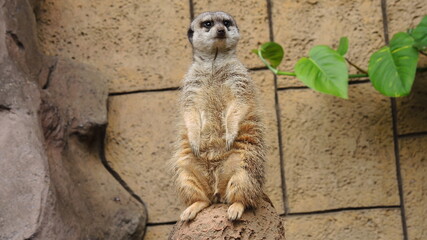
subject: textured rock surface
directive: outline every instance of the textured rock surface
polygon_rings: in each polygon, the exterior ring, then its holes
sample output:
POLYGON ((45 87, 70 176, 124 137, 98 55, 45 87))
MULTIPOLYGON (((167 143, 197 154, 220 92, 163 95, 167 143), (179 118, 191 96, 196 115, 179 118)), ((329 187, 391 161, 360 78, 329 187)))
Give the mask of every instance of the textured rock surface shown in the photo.
POLYGON ((390 115, 389 99, 379 95, 369 84, 358 84, 350 86, 350 98, 345 100, 315 92, 309 89, 302 91, 280 91, 279 96, 281 115, 285 172, 289 207, 291 212, 303 212, 345 207, 355 207, 399 204, 399 200, 395 176, 395 165, 393 155, 392 130, 390 115))
MULTIPOLYGON (((340 37, 347 36, 350 43, 349 50, 346 56, 351 61, 362 68, 367 69, 368 61, 371 54, 384 45, 383 28, 380 1, 362 0, 345 0, 337 2, 333 0, 320 1, 308 0, 299 1, 285 0, 272 0, 273 8, 273 25, 274 41, 280 43, 284 48, 285 53, 283 63, 279 69, 293 71, 294 66, 300 57, 307 56, 311 47, 320 44, 324 44, 336 48, 338 45, 340 37)), ((304 85, 295 78, 287 77, 280 77, 278 82, 279 87, 296 86, 304 85)), ((357 72, 354 68, 350 68, 350 72, 357 72)))
POLYGON ((145 210, 142 204, 136 201, 107 171, 100 159, 102 135, 107 121, 106 101, 107 95, 107 88, 101 73, 94 70, 87 66, 66 60, 59 59, 55 64, 46 88, 43 92, 43 103, 40 110, 41 121, 48 149, 52 199, 45 208, 52 212, 42 220, 44 227, 39 235, 41 239, 49 239, 53 237, 71 239, 138 239, 143 235, 146 221, 145 210))
POLYGON ((231 239, 254 240, 268 239, 275 240, 285 240, 285 233, 282 220, 268 202, 264 202, 257 210, 246 210, 239 221, 233 222, 228 220, 227 215, 227 211, 228 205, 220 204, 213 205, 201 211, 192 222, 178 222, 172 231, 170 237, 171 240, 177 240, 186 239, 190 240, 205 239, 231 239))
POLYGON ((23 239, 28 238, 38 230, 41 211, 45 207, 49 184, 49 173, 46 154, 44 148, 44 141, 37 114, 38 107, 41 102, 37 84, 29 81, 27 76, 18 70, 7 55, 4 43, 4 22, 0 14, 0 54, 4 61, 0 66, 0 113, 0 197, 0 239, 23 239))
POLYGON ((63 1, 47 0, 40 4, 38 19, 38 29, 42 47, 45 53, 49 55, 58 55, 78 60, 95 66, 111 78, 109 82, 110 92, 117 92, 156 88, 177 87, 191 61, 191 47, 187 39, 186 34, 190 20, 188 1, 175 0, 169 1, 108 0, 104 1, 68 0, 63 1))
POLYGON ((397 209, 376 209, 374 210, 350 211, 344 211, 340 212, 315 215, 293 216, 287 216, 284 220, 287 240, 331 240, 329 239, 346 240, 401 240, 403 237, 400 216, 400 211, 397 209))
POLYGON ((28 2, 24 0, 0 1, 0 73, 0 125, 0 179, 2 183, 0 187, 0 239, 140 239, 144 233, 146 219, 144 206, 135 200, 106 170, 100 159, 102 132, 106 124, 106 106, 107 88, 101 73, 87 66, 67 60, 47 57, 39 53, 35 29, 35 20, 32 7, 37 5, 35 1, 28 2))
POLYGON ((243 0, 233 1, 231 5, 229 0, 218 0, 214 1, 210 0, 193 0, 195 16, 206 11, 224 11, 232 15, 237 22, 241 36, 238 46, 238 57, 248 68, 265 66, 262 63, 251 50, 256 48, 263 43, 269 41, 269 29, 267 5, 267 1, 249 0, 243 0))
POLYGON ((400 153, 404 195, 405 206, 408 229, 408 234, 411 240, 421 240, 427 238, 427 222, 426 218, 427 214, 427 155, 425 148, 427 145, 427 136, 417 137, 419 138, 405 139, 401 140, 400 145, 400 153))

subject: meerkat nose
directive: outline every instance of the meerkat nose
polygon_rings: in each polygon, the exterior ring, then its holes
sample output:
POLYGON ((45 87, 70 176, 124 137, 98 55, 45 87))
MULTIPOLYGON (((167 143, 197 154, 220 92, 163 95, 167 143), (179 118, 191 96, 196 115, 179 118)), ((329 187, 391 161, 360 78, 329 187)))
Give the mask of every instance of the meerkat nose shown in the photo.
POLYGON ((218 29, 217 32, 217 37, 223 38, 224 36, 225 38, 225 29, 218 29))

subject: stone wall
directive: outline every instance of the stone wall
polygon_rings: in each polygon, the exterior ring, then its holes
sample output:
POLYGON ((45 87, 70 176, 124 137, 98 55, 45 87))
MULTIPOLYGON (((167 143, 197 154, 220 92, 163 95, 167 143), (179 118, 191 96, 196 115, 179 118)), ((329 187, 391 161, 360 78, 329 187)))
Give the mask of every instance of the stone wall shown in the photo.
MULTIPOLYGON (((366 69, 370 54, 388 41, 394 33, 414 27, 427 12, 427 6, 423 0, 406 1, 390 0, 344 0, 340 1, 288 0, 213 1, 209 0, 129 0, 43 0, 36 10, 38 35, 42 50, 48 55, 69 58, 92 66, 109 77, 108 124, 105 142, 105 156, 107 164, 135 195, 143 199, 148 209, 148 226, 145 240, 166 239, 183 208, 176 198, 166 164, 171 155, 171 144, 175 137, 176 101, 181 80, 191 61, 191 47, 186 38, 186 32, 192 17, 204 11, 221 10, 231 13, 237 21, 242 35, 237 55, 251 71, 253 79, 261 90, 268 130, 267 192, 284 221, 287 239, 407 239, 414 240, 427 238, 425 217, 427 213, 427 148, 427 73, 418 74, 411 96, 397 99, 386 98, 375 91, 367 79, 351 80, 348 101, 311 91, 292 77, 276 77, 268 71, 250 50, 267 41, 273 40, 285 46, 285 58, 280 69, 291 69, 298 58, 307 55, 309 49, 316 44, 324 44, 336 47, 341 36, 348 36, 350 41, 349 60, 366 69)), ((421 66, 427 66, 427 59, 422 57, 421 66)))
POLYGON ((147 219, 146 212, 143 202, 134 197, 117 180, 103 163, 102 147, 107 121, 107 102, 108 90, 104 75, 92 67, 60 56, 56 57, 43 55, 38 47, 38 42, 34 12, 37 1, 15 0, 0 1, 0 189, 0 240, 47 239, 65 239, 70 240, 93 239, 140 239, 144 236, 147 219))

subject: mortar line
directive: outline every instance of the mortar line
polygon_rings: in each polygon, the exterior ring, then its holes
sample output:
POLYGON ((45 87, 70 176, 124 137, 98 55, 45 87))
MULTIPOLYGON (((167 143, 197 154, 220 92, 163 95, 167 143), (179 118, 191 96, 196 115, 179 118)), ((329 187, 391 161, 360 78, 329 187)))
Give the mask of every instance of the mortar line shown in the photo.
MULTIPOLYGON (((400 159, 399 142, 398 135, 399 137, 398 130, 398 125, 396 99, 394 98, 390 98, 391 103, 392 121, 393 139, 395 160, 396 174, 399 195, 401 215, 401 220, 403 235, 403 240, 408 240, 409 239, 407 227, 406 216, 406 212, 404 198, 403 182, 402 177, 400 159)), ((383 25, 384 35, 385 44, 389 44, 388 20, 387 9, 387 0, 381 0, 381 8, 383 25)))
POLYGON ((172 91, 176 91, 180 89, 180 87, 172 87, 170 88, 164 88, 156 89, 138 90, 133 91, 115 92, 109 93, 109 97, 124 95, 131 94, 145 93, 152 92, 159 92, 172 91))
POLYGON ((387 7, 387 0, 379 0, 381 1, 381 5, 382 19, 383 25, 384 39, 386 44, 389 44, 389 40, 388 25, 387 7))
POLYGON ((396 174, 397 181, 399 194, 401 213, 401 217, 404 239, 404 240, 408 240, 409 239, 408 235, 406 219, 406 212, 404 200, 404 196, 403 183, 400 164, 400 155, 398 135, 397 122, 397 112, 396 101, 395 97, 390 99, 391 103, 392 118, 393 136, 394 152, 395 156, 396 174))
POLYGON ((274 75, 274 85, 275 91, 274 89, 275 99, 275 108, 277 125, 279 150, 280 170, 281 177, 282 193, 282 199, 284 207, 283 211, 284 209, 285 215, 289 210, 289 205, 287 195, 287 187, 285 173, 284 159, 283 146, 282 134, 281 119, 281 115, 279 101, 277 86, 277 77, 278 76, 274 75))
POLYGON ((272 16, 272 4, 271 0, 266 0, 267 2, 267 11, 269 27, 269 39, 272 43, 274 40, 273 23, 272 16))
POLYGON ((259 71, 268 70, 268 67, 264 66, 265 67, 256 67, 250 68, 247 70, 252 71, 259 71))
POLYGON ((193 0, 189 0, 189 4, 190 16, 190 24, 194 18, 194 7, 193 0))
MULTIPOLYGON (((290 86, 288 87, 278 87, 278 90, 281 91, 292 90, 305 89, 309 89, 309 87, 305 86, 290 86)), ((365 79, 363 80, 351 81, 350 80, 348 84, 350 85, 365 84, 370 82, 370 80, 369 79, 365 79)))
POLYGON ((295 90, 304 89, 310 89, 309 87, 305 86, 290 86, 288 87, 278 87, 277 90, 278 91, 295 90))
POLYGON ((157 226, 168 225, 173 225, 177 223, 177 221, 169 221, 167 222, 161 222, 147 223, 147 227, 157 226))
MULTIPOLYGON (((175 91, 180 90, 180 87, 171 87, 169 88, 150 89, 140 90, 129 91, 117 92, 113 92, 109 93, 109 96, 117 96, 131 94, 145 93, 152 92, 160 92, 171 91, 175 91)), ((248 69, 250 71, 261 71, 269 69, 266 67, 256 67, 248 69)))
POLYGON ((369 83, 370 81, 370 79, 362 79, 360 80, 351 80, 349 81, 349 85, 353 85, 362 84, 369 83))
MULTIPOLYGON (((280 107, 279 105, 278 88, 277 77, 278 76, 274 75, 274 87, 275 107, 277 128, 277 132, 279 148, 279 157, 282 192, 283 210, 285 214, 287 213, 289 208, 287 198, 287 191, 284 164, 283 144, 282 140, 281 121, 280 107)), ((274 41, 273 29, 272 12, 272 5, 271 0, 267 0, 267 9, 269 28, 269 32, 270 36, 269 37, 270 41, 274 41)))
POLYGON ((295 216, 314 215, 325 214, 332 213, 348 211, 359 211, 366 210, 385 209, 400 209, 400 205, 380 205, 378 206, 356 207, 339 208, 333 209, 329 209, 316 211, 302 212, 297 212, 293 213, 283 214, 280 216, 295 216))
POLYGON ((398 138, 409 138, 422 137, 427 136, 427 131, 424 131, 420 132, 416 132, 410 133, 400 134, 399 133, 398 138))

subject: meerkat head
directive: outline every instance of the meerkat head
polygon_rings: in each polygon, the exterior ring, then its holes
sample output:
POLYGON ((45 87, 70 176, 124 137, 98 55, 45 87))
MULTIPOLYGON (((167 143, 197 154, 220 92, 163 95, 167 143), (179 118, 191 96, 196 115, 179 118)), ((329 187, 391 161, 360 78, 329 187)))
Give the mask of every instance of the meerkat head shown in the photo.
POLYGON ((224 12, 204 12, 196 17, 192 22, 188 31, 188 37, 195 51, 206 53, 227 52, 231 50, 234 51, 240 37, 239 30, 235 21, 232 16, 224 12))

